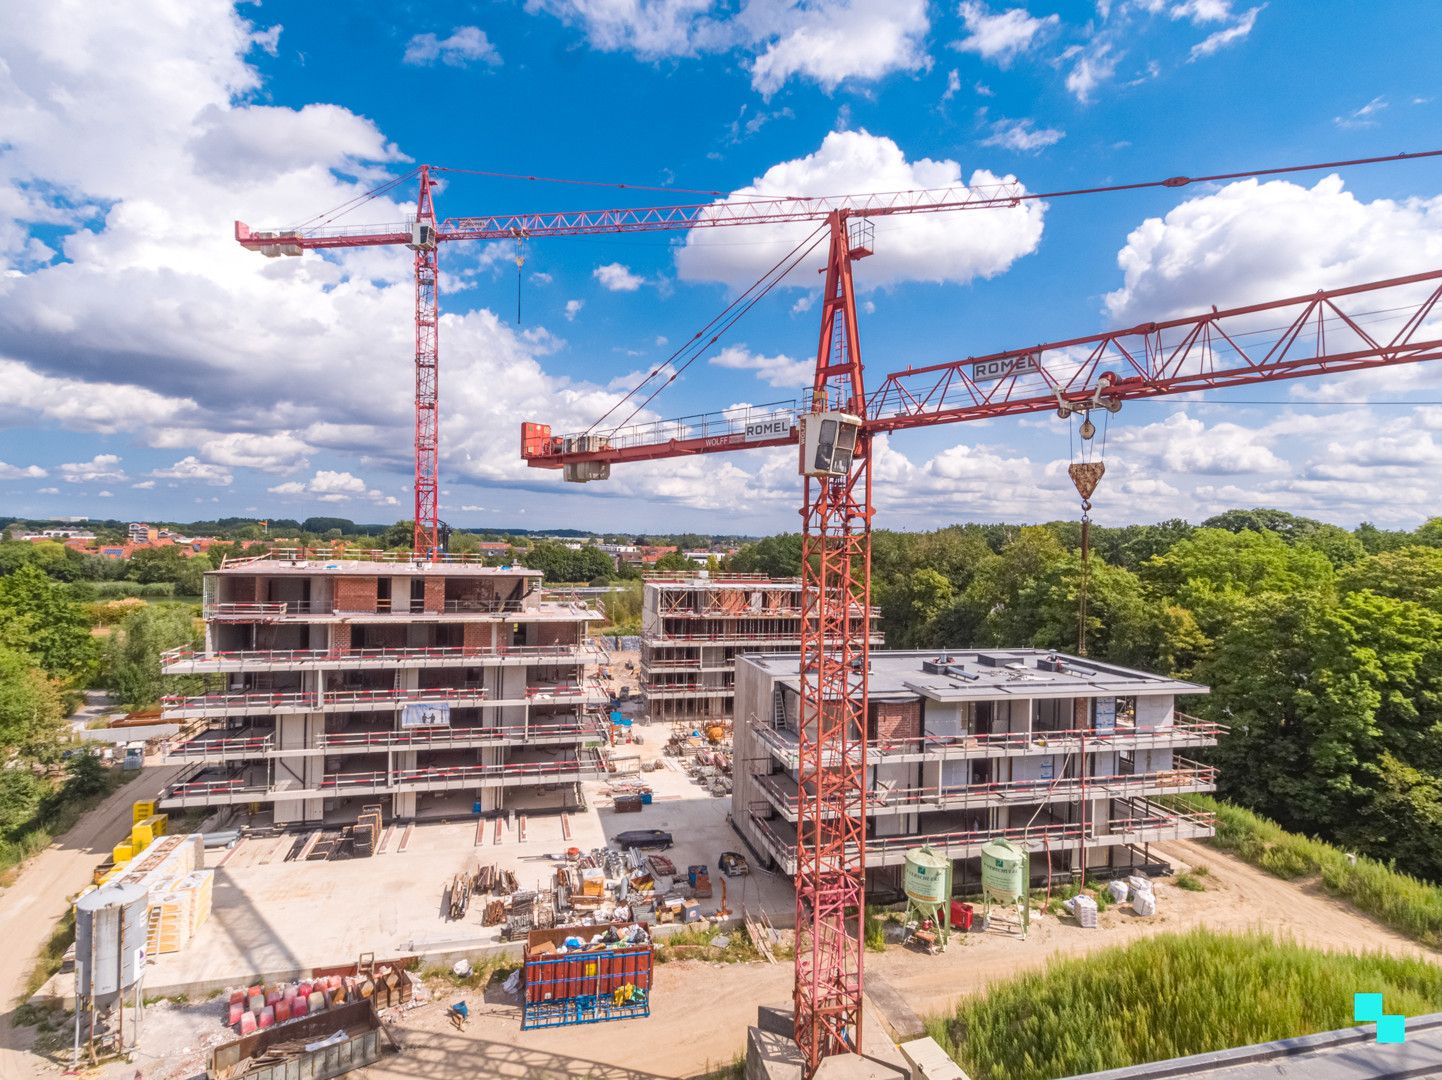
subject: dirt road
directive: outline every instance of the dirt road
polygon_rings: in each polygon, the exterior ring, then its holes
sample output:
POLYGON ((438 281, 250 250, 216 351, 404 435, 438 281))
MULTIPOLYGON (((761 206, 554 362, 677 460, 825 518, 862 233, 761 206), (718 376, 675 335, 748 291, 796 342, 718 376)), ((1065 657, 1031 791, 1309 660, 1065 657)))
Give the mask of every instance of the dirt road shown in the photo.
MULTIPOLYGON (((727 1063, 744 1048, 745 1032, 759 1004, 786 1004, 791 994, 791 965, 717 965, 687 961, 660 966, 649 1020, 595 1025, 579 1040, 574 1028, 520 1033, 514 1009, 453 992, 450 999, 467 998, 474 1018, 464 1031, 454 1031, 445 1021, 443 1000, 411 1016, 402 1030, 408 1051, 362 1073, 366 1078, 423 1076, 435 1080, 473 1076, 482 1061, 487 1075, 535 1080, 582 1075, 623 1080, 687 1077, 727 1063)), ((895 947, 867 957, 868 977, 884 977, 921 1017, 946 1010, 961 996, 982 991, 989 983, 1044 966, 1049 960, 1128 943, 1145 936, 1203 926, 1226 932, 1257 928, 1314 947, 1336 951, 1384 950, 1442 961, 1442 955, 1407 940, 1312 887, 1294 885, 1269 876, 1232 857, 1191 842, 1165 844, 1164 854, 1179 866, 1204 865, 1210 870, 1204 892, 1187 892, 1164 880, 1157 881, 1158 914, 1144 921, 1116 908, 1101 914, 1099 931, 1084 930, 1067 921, 1045 916, 1034 921, 1026 942, 1003 934, 960 937, 944 955, 933 957, 895 947)))
POLYGON ((11 1026, 14 1007, 34 959, 66 909, 69 898, 89 883, 94 866, 129 832, 132 802, 153 797, 183 766, 146 768, 138 778, 120 788, 22 869, 16 884, 0 893, 0 982, 4 990, 3 1011, 0 1015, 0 1079, 29 1076, 34 1060, 15 1047, 29 1045, 29 1032, 11 1026))

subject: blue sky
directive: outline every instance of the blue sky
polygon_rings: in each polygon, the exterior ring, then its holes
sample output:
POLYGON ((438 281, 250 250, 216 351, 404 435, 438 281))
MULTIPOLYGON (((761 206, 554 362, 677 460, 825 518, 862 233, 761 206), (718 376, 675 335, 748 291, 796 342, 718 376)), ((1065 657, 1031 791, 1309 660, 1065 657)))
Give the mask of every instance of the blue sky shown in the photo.
MULTIPOLYGON (((654 192, 448 174, 436 198, 441 215, 689 202, 678 188, 836 193, 1015 177, 1031 191, 1436 148, 1442 105, 1431 72, 1442 30, 1429 5, 1161 0, 1015 5, 904 0, 539 0, 420 5, 195 2, 104 7, 22 2, 0 36, 0 513, 179 519, 235 514, 387 520, 410 516, 410 266, 403 250, 267 260, 230 242, 233 218, 261 227, 300 222, 424 161, 460 168, 653 186, 654 192)), ((880 221, 874 258, 858 264, 864 355, 874 383, 892 369, 1442 266, 1442 165, 1434 160, 1256 182, 1057 200, 1044 207, 880 221)), ((696 237, 662 234, 535 241, 526 247, 517 325, 515 252, 507 245, 452 244, 442 251, 442 514, 456 525, 766 532, 795 527, 798 489, 790 454, 761 452, 616 469, 611 484, 575 487, 519 464, 516 433, 522 419, 583 428, 789 247, 785 230, 727 229, 696 237)), ((1263 503, 1339 522, 1410 525, 1441 510, 1442 376, 1422 367, 1125 409, 1112 422, 1096 520, 1117 524, 1263 503)), ((1065 424, 1046 416, 927 430, 888 439, 877 453, 879 524, 917 529, 960 520, 1042 520, 1075 515, 1065 424)), ((653 404, 662 417, 794 396, 814 351, 817 277, 805 266, 653 404)), ((346 222, 399 220, 412 191, 395 203, 372 203, 346 222)))

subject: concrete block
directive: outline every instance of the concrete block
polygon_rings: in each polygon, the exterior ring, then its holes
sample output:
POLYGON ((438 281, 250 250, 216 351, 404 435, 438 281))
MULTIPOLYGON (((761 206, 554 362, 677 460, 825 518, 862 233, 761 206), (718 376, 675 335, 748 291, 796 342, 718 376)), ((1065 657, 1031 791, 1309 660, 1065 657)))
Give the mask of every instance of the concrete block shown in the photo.
POLYGON ((968 1076, 933 1038, 927 1037, 900 1044, 899 1049, 910 1068, 910 1080, 969 1080, 968 1076))

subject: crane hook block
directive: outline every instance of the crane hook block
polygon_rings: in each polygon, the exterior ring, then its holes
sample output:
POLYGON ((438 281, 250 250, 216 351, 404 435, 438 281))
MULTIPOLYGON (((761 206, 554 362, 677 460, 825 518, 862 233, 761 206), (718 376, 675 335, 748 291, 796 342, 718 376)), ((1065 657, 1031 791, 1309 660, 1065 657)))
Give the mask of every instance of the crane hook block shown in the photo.
POLYGON ((1091 462, 1069 464, 1068 471, 1069 475, 1085 505, 1090 499, 1105 472, 1105 464, 1101 460, 1091 462))

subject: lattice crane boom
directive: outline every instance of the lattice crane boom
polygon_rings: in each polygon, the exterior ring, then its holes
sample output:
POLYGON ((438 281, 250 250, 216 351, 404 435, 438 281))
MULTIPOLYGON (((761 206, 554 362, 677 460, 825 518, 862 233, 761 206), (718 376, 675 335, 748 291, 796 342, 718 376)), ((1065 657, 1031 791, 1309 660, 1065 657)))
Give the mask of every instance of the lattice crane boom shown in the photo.
MULTIPOLYGON (((1098 398, 1116 402, 1381 368, 1442 358, 1442 338, 1427 319, 1442 312, 1441 269, 1168 320, 893 372, 865 400, 865 427, 872 434, 1051 410, 1063 402, 1078 407, 1098 398), (1392 332, 1383 334, 1367 327, 1379 305, 1386 307, 1392 332)), ((546 424, 523 425, 522 454, 529 466, 552 469, 579 463, 620 463, 789 445, 797 441, 796 416, 810 407, 803 401, 788 401, 634 425, 590 438, 589 449, 576 449, 576 435, 553 436, 546 424)))

